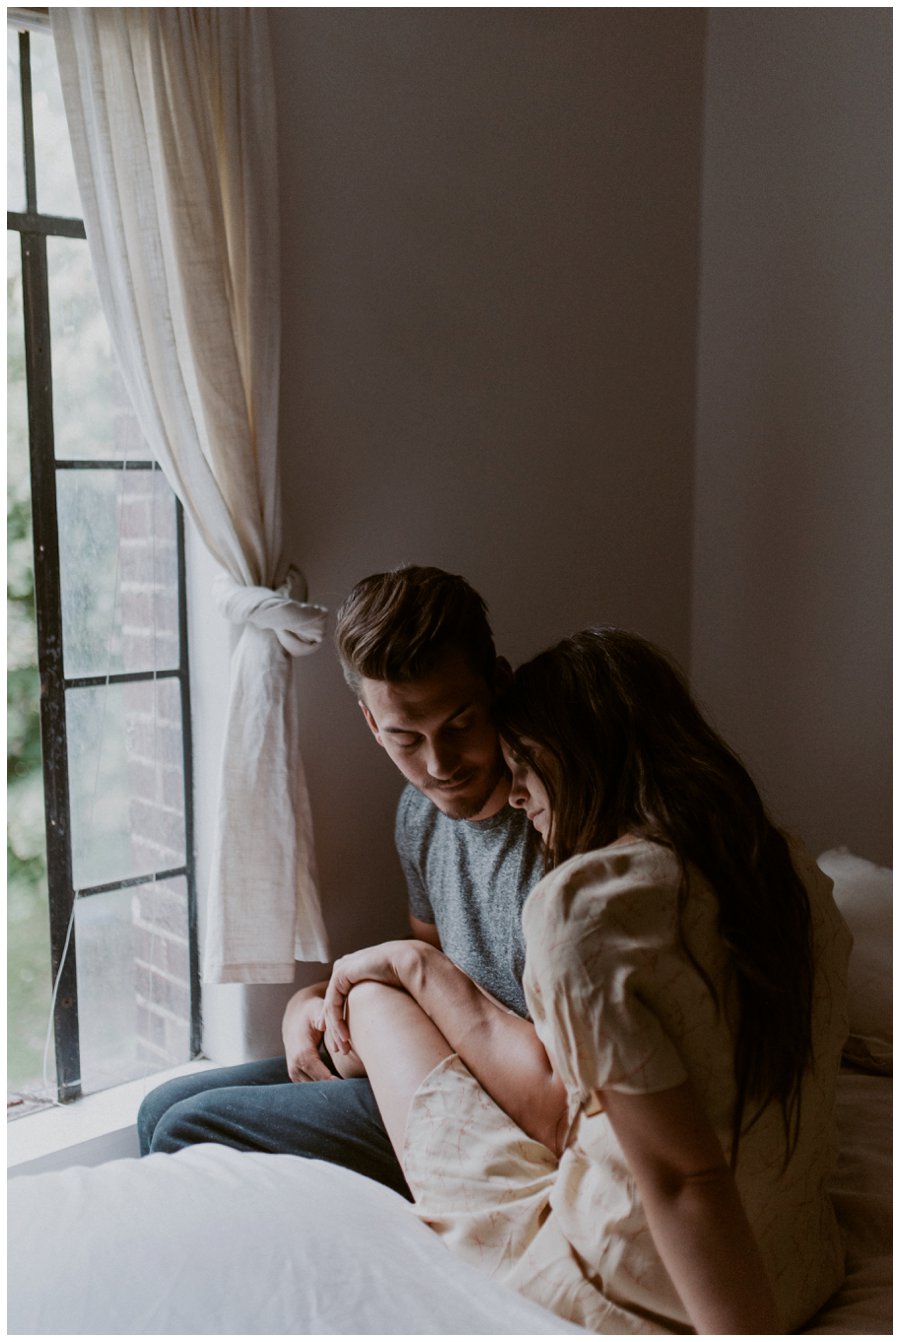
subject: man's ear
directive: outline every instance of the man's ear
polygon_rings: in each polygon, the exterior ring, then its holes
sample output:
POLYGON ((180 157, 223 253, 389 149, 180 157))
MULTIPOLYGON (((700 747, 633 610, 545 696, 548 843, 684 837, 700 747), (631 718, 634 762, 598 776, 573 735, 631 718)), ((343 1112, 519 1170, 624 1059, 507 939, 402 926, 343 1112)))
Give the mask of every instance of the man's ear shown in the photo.
POLYGON ((380 733, 375 720, 367 706, 362 699, 358 699, 358 703, 366 722, 379 745, 383 745, 380 733))

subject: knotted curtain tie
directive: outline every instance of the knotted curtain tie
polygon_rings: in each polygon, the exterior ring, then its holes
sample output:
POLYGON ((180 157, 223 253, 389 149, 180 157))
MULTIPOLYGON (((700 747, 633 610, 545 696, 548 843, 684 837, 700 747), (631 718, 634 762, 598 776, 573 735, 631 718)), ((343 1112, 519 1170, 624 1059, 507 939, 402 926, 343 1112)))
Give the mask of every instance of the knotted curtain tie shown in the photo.
POLYGON ((248 586, 237 582, 227 573, 220 573, 213 581, 213 594, 217 607, 230 622, 238 624, 250 623, 259 628, 271 630, 288 653, 295 658, 316 651, 324 636, 327 608, 306 602, 307 584, 299 570, 291 566, 283 583, 276 589, 259 586, 248 586))

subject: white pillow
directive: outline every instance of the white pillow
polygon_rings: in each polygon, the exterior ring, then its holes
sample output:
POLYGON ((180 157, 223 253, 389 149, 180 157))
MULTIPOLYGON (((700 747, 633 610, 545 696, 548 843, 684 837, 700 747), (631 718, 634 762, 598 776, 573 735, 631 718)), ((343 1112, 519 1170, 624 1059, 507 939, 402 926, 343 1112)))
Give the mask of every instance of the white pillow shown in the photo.
POLYGON ((848 976, 850 1032, 844 1051, 845 1060, 858 1067, 888 1075, 892 1074, 892 872, 841 848, 827 851, 818 857, 818 866, 833 880, 835 900, 854 938, 848 976))

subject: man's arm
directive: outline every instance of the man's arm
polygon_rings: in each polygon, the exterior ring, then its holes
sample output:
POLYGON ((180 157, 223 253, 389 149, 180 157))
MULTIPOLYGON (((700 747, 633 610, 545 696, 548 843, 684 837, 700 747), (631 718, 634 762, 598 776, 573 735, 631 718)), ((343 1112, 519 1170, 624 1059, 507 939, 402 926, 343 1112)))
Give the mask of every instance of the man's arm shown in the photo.
POLYGON ((437 949, 441 950, 441 941, 435 924, 431 922, 426 922, 417 918, 410 913, 409 920, 413 939, 425 942, 437 949))
POLYGON ((393 941, 337 960, 325 997, 324 1015, 337 1048, 351 1047, 343 1008, 353 984, 367 979, 402 987, 411 995, 490 1096, 527 1133, 559 1154, 566 1135, 566 1093, 562 1084, 553 1074, 549 1059, 532 1025, 494 1001, 433 945, 418 941, 393 941))

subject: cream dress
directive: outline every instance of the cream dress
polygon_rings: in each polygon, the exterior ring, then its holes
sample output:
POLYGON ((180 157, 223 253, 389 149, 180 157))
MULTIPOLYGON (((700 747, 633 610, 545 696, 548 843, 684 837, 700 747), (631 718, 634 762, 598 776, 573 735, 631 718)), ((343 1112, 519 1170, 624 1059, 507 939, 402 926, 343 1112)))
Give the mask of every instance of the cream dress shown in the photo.
MULTIPOLYGON (((733 1044, 715 897, 704 879, 692 873, 683 926, 689 946, 718 989, 726 1010, 718 1012, 707 988, 681 947, 675 926, 679 869, 672 852, 644 840, 629 840, 570 860, 542 879, 522 911, 527 953, 524 988, 534 1025, 567 1090, 570 1128, 562 1158, 526 1135, 488 1096, 455 1054, 441 1062, 412 1099, 402 1163, 420 1215, 460 1256, 570 1321, 600 1334, 692 1332, 691 1325, 653 1244, 635 1184, 597 1094, 608 1087, 631 1093, 661 1091, 691 1079, 728 1154, 734 1097, 733 1044)), ((786 1170, 781 1112, 772 1105, 742 1138, 736 1175, 741 1197, 766 1263, 786 1329, 800 1327, 841 1283, 843 1252, 826 1184, 835 1160, 834 1091, 846 1026, 845 976, 851 938, 832 900, 831 883, 798 847, 793 861, 811 896, 816 967, 813 1014, 814 1059, 803 1084, 799 1143, 786 1170)))

